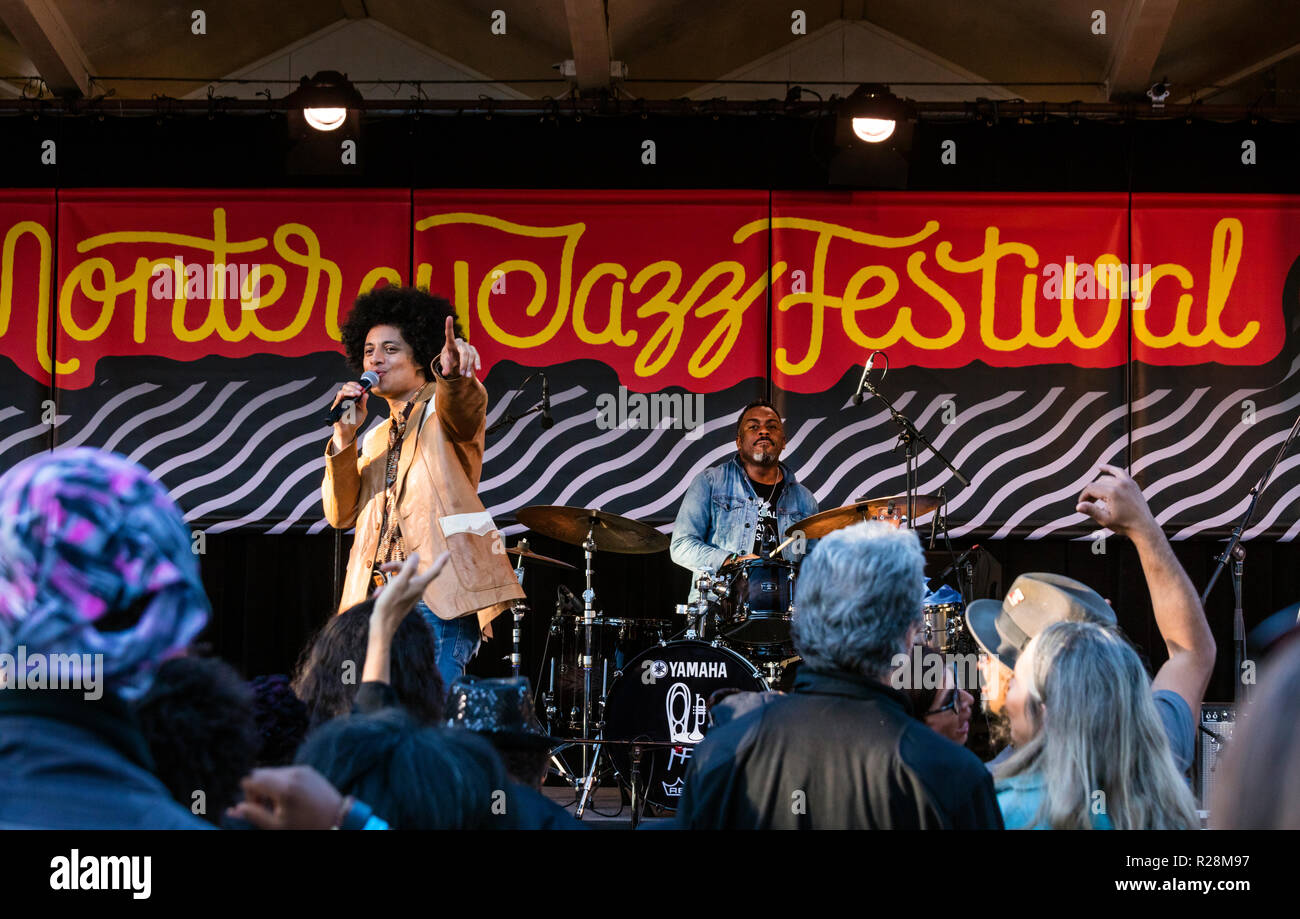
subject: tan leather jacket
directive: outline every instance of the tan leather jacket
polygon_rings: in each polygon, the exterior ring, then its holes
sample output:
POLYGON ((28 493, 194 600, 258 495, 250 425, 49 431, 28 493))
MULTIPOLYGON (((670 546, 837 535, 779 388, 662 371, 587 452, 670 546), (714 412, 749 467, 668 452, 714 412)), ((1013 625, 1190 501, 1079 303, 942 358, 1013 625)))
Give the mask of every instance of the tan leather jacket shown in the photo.
MULTIPOLYGON (((477 379, 462 377, 429 383, 416 394, 400 456, 396 480, 398 520, 407 553, 419 552, 422 571, 445 549, 451 552, 448 564, 421 597, 438 617, 448 620, 476 613, 482 628, 516 599, 524 598, 495 527, 477 494, 485 442, 487 392, 477 379)), ((339 611, 365 600, 372 588, 371 572, 378 545, 383 506, 386 457, 391 420, 386 420, 366 437, 359 456, 356 441, 332 455, 332 443, 326 445, 326 470, 322 491, 325 517, 338 530, 356 526, 339 611)))

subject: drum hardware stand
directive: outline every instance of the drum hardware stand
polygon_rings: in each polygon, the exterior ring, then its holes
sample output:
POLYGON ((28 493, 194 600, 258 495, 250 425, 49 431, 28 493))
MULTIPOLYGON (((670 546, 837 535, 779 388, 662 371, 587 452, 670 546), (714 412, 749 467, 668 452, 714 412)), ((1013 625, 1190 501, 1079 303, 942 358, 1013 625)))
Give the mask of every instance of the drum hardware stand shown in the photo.
MULTIPOLYGON (((588 533, 582 545, 585 562, 585 588, 582 595, 584 603, 583 615, 584 637, 582 663, 584 692, 583 697, 582 724, 582 736, 584 740, 591 740, 589 719, 591 704, 591 673, 593 658, 593 623, 595 611, 593 604, 595 596, 593 585, 593 564, 596 545, 594 538, 594 529, 597 518, 591 517, 588 533)), ((583 745, 582 769, 586 773, 588 762, 588 749, 583 745)), ((596 756, 591 764, 594 772, 596 756)))
MULTIPOLYGON (((526 605, 522 600, 517 600, 512 603, 513 624, 511 660, 511 676, 516 678, 520 675, 521 665, 521 627, 522 619, 526 611, 526 605)), ((525 576, 524 563, 524 556, 521 551, 514 572, 518 584, 522 588, 525 576)), ((521 539, 518 545, 519 549, 528 550, 528 544, 526 539, 521 539)))
POLYGON ((687 627, 684 636, 685 640, 697 640, 698 636, 697 625, 698 615, 695 611, 695 604, 678 604, 676 607, 677 614, 682 615, 686 617, 687 627))
POLYGON ((638 828, 644 806, 644 800, 638 800, 639 775, 642 750, 640 744, 633 744, 631 755, 630 803, 631 811, 631 828, 634 830, 638 828))
POLYGON ((1296 419, 1273 461, 1249 494, 1249 501, 1242 519, 1232 532, 1223 553, 1218 557, 1214 571, 1200 599, 1203 608, 1219 576, 1232 558, 1235 601, 1233 630, 1234 634, 1234 658, 1237 668, 1234 677, 1234 703, 1241 706, 1248 698, 1248 693, 1241 678, 1241 668, 1247 653, 1241 597, 1241 582, 1244 564, 1245 551, 1239 543, 1252 518, 1259 497, 1266 487, 1280 461, 1286 453, 1300 430, 1300 414, 1296 419))
POLYGON ((521 628, 522 620, 528 608, 524 602, 516 600, 512 604, 513 625, 512 638, 511 669, 511 675, 516 678, 520 676, 522 658, 521 651, 521 628))
MULTIPOLYGON (((603 744, 597 743, 594 749, 590 768, 582 782, 582 792, 575 813, 575 818, 581 820, 585 812, 589 798, 593 788, 593 783, 603 744)), ((585 744, 584 746, 584 763, 585 761, 585 744)))
POLYGON ((561 754, 570 744, 566 743, 554 748, 549 755, 552 771, 574 791, 581 785, 581 778, 570 769, 561 754))
POLYGON ((915 529, 914 515, 916 488, 916 460, 917 444, 933 453, 953 474, 963 485, 970 486, 970 480, 914 426, 911 420, 897 410, 878 390, 875 385, 865 375, 858 392, 863 388, 882 401, 888 410, 893 421, 900 429, 899 440, 906 448, 906 487, 908 528, 915 529))
POLYGON ((618 741, 598 739, 585 741, 573 741, 585 745, 594 745, 594 750, 591 768, 581 783, 583 790, 575 812, 575 818, 581 820, 588 805, 591 792, 600 780, 595 778, 596 764, 602 750, 609 745, 617 745, 630 747, 630 758, 631 766, 628 785, 628 791, 630 798, 632 828, 636 829, 641 821, 648 801, 644 795, 639 794, 640 773, 641 761, 647 748, 676 748, 684 745, 676 742, 652 741, 618 741))

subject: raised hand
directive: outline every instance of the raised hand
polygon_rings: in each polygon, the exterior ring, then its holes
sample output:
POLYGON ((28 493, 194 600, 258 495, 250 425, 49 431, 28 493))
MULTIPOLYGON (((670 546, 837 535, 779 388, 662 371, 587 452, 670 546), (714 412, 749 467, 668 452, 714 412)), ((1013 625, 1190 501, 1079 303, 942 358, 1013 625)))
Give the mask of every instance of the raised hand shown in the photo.
POLYGON ((440 369, 443 376, 450 377, 461 375, 473 378, 481 369, 481 360, 476 349, 467 342, 456 338, 453 318, 448 316, 445 325, 445 344, 440 356, 440 369))
POLYGON ((377 627, 387 636, 391 637, 396 631, 402 620, 412 611, 423 594, 426 587, 441 573, 449 558, 449 552, 443 552, 423 574, 418 573, 419 555, 416 551, 403 562, 390 562, 382 564, 381 569, 392 574, 387 584, 376 591, 376 599, 371 621, 372 629, 377 627))
POLYGON ((1102 475, 1084 488, 1078 499, 1075 511, 1085 514, 1101 526, 1121 535, 1133 536, 1138 532, 1147 532, 1158 526, 1138 485, 1123 469, 1107 464, 1100 464, 1099 469, 1102 475))

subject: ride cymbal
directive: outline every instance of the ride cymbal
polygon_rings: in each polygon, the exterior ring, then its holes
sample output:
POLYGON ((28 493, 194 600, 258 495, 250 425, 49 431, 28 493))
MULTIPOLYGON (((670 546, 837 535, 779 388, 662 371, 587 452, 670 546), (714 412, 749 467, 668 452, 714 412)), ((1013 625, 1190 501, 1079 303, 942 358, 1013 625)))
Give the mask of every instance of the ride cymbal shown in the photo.
POLYGON ((671 538, 647 524, 601 510, 560 506, 529 506, 518 511, 516 519, 534 531, 573 545, 582 546, 590 531, 597 550, 622 554, 650 554, 667 550, 671 538))
MULTIPOLYGON (((801 531, 806 539, 815 539, 823 537, 836 530, 867 520, 878 520, 898 527, 906 517, 907 497, 903 495, 889 497, 865 499, 852 504, 821 512, 797 522, 787 529, 785 536, 792 536, 801 531)), ((938 509, 941 502, 936 495, 915 495, 915 518, 938 509)))

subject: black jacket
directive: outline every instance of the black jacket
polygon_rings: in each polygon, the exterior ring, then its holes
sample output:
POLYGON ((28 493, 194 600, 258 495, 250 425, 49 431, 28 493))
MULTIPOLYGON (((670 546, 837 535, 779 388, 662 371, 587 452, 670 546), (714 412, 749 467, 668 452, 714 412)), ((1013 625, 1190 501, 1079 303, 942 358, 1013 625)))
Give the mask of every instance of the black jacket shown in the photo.
POLYGON ((686 774, 676 822, 688 829, 1003 829, 992 778, 977 757, 913 719, 905 694, 871 680, 843 673, 819 673, 804 669, 799 672, 792 694, 711 731, 694 750, 686 774))
POLYGON ((213 827, 176 802, 152 772, 155 763, 126 703, 108 690, 99 700, 85 700, 81 691, 0 689, 0 829, 209 829, 213 827))

